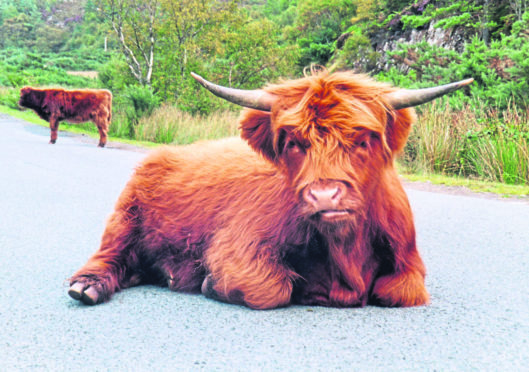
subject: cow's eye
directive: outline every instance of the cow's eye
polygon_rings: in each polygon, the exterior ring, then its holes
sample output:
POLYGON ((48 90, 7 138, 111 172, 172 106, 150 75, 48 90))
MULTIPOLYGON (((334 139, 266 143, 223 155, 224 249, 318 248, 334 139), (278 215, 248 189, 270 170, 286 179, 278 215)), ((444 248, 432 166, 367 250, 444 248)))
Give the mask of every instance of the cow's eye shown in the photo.
POLYGON ((289 140, 286 145, 286 149, 289 150, 291 150, 298 147, 298 146, 296 142, 292 140, 289 140))
POLYGON ((358 149, 362 149, 364 150, 369 148, 370 146, 368 139, 365 139, 361 141, 356 142, 358 143, 356 144, 358 149))
POLYGON ((293 157, 291 156, 296 157, 299 155, 304 154, 305 150, 304 149, 300 144, 300 143, 292 139, 290 139, 285 143, 284 150, 285 154, 288 156, 293 157))

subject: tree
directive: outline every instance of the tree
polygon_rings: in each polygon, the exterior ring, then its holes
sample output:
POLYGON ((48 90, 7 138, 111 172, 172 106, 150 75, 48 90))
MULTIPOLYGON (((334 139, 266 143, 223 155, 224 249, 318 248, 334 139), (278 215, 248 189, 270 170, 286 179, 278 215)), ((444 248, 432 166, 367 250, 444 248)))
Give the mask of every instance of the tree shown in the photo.
POLYGON ((170 90, 174 96, 178 96, 189 76, 189 66, 207 64, 211 58, 221 47, 218 41, 225 32, 225 28, 230 26, 237 15, 237 0, 220 1, 210 0, 161 0, 164 14, 161 30, 161 49, 163 54, 159 60, 163 76, 159 76, 159 88, 167 95, 170 90), (213 38, 208 35, 215 35, 213 38))
POLYGON ((156 0, 100 0, 99 4, 101 12, 109 22, 114 32, 118 39, 124 56, 132 74, 141 85, 151 86, 154 66, 157 37, 157 22, 160 11, 160 2, 156 0))
POLYGON ((292 71, 293 63, 298 57, 298 48, 294 45, 281 46, 279 41, 280 35, 279 27, 267 19, 242 22, 230 28, 230 32, 226 33, 222 41, 223 48, 219 51, 214 66, 214 71, 220 75, 217 80, 228 86, 255 88, 261 86, 265 83, 275 79, 279 76, 289 75, 292 71))
POLYGON ((529 11, 529 1, 527 0, 509 0, 509 4, 516 17, 516 21, 521 21, 523 18, 523 14, 528 11, 529 11))
POLYGON ((297 15, 294 25, 286 30, 289 40, 298 44, 301 49, 301 57, 299 63, 301 67, 314 63, 325 65, 335 50, 335 42, 350 25, 350 20, 356 13, 356 7, 355 2, 348 0, 299 0, 297 6, 297 15))
POLYGON ((44 24, 35 31, 36 42, 35 40, 35 46, 39 51, 50 52, 50 51, 55 53, 59 52, 69 38, 71 34, 67 29, 54 26, 52 25, 44 24))

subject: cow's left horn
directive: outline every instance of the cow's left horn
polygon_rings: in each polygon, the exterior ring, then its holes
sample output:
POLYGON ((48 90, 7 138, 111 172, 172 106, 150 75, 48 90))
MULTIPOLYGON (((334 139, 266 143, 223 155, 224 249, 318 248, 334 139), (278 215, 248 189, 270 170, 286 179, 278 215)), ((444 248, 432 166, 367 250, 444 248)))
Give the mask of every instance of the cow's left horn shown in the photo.
POLYGON ((389 104, 396 110, 402 109, 404 108, 417 106, 454 91, 473 82, 475 80, 471 78, 465 80, 435 87, 411 90, 405 89, 401 89, 389 94, 386 97, 389 104))
POLYGON ((198 81, 203 86, 215 95, 228 101, 238 105, 263 111, 271 111, 272 104, 275 100, 274 96, 262 90, 245 90, 230 88, 214 84, 206 80, 200 76, 192 72, 191 73, 192 77, 198 81))

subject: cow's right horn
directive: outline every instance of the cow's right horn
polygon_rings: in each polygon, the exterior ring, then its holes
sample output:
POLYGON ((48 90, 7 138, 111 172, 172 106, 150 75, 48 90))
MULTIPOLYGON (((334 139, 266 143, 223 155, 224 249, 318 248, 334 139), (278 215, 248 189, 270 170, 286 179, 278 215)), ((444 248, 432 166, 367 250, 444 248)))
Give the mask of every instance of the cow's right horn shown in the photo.
POLYGON ((263 111, 271 111, 272 104, 275 100, 274 96, 262 90, 247 90, 237 89, 221 86, 210 82, 195 73, 191 72, 192 77, 198 81, 203 86, 215 95, 228 101, 238 105, 263 111))
POLYGON ((386 99, 393 109, 397 110, 409 107, 413 107, 427 102, 461 88, 473 82, 475 80, 471 78, 464 80, 444 85, 429 88, 417 89, 401 89, 387 95, 386 99))

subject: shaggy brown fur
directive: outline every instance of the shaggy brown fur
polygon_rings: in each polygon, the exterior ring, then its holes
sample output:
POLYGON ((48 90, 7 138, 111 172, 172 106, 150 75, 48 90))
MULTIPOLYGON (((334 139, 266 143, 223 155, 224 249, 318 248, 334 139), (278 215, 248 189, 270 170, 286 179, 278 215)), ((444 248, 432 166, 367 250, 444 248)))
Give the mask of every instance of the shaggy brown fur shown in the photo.
POLYGON ((51 133, 50 142, 53 145, 57 139, 57 133, 60 121, 66 121, 72 123, 80 123, 90 121, 94 122, 99 131, 100 137, 98 146, 104 147, 107 141, 107 135, 111 119, 112 99, 112 95, 110 91, 106 90, 90 90, 40 89, 29 87, 21 88, 19 105, 28 108, 32 109, 44 120, 49 121, 51 133))
POLYGON ((207 296, 257 309, 266 309, 295 303, 342 307, 363 306, 370 303, 388 306, 411 306, 427 304, 429 297, 424 285, 425 269, 416 247, 414 223, 408 200, 394 169, 394 157, 403 148, 415 116, 412 109, 392 110, 385 100, 385 94, 396 89, 348 72, 330 74, 324 71, 304 78, 266 87, 267 92, 280 97, 269 113, 245 108, 240 119, 241 134, 250 147, 237 138, 173 148, 166 147, 153 151, 137 169, 121 195, 104 233, 100 249, 71 279, 70 296, 89 305, 107 301, 116 290, 143 283, 166 285, 173 290, 203 293, 207 296))

